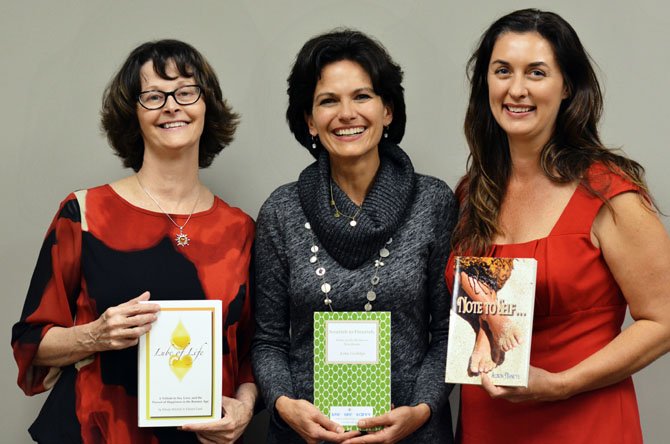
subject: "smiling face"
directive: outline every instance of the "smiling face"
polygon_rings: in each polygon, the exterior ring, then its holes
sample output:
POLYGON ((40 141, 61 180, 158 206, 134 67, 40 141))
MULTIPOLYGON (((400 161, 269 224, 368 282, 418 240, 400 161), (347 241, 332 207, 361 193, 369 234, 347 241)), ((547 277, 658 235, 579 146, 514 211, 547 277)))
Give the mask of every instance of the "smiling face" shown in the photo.
MULTIPOLYGON (((148 110, 137 103, 137 114, 144 143, 146 156, 152 153, 171 152, 175 154, 180 151, 193 150, 198 153, 200 138, 203 132, 206 107, 204 97, 190 105, 179 105, 171 95, 162 108, 155 110, 148 110)), ((162 79, 154 70, 153 61, 147 61, 140 70, 141 86, 141 91, 157 90, 169 92, 186 85, 192 85, 197 83, 193 77, 181 77, 173 62, 166 66, 166 74, 175 80, 162 79)))
POLYGON ((356 160, 369 156, 378 156, 378 145, 383 133, 383 127, 392 123, 392 111, 374 91, 370 77, 366 71, 357 63, 349 60, 343 60, 324 66, 314 92, 311 115, 306 118, 311 136, 318 136, 321 143, 328 152, 332 160, 356 160))
POLYGON ((557 64, 551 44, 538 33, 520 33, 508 32, 499 36, 492 51, 487 78, 489 90, 489 102, 493 116, 506 133, 511 145, 519 142, 540 148, 545 145, 553 133, 562 100, 569 97, 560 68, 557 64))

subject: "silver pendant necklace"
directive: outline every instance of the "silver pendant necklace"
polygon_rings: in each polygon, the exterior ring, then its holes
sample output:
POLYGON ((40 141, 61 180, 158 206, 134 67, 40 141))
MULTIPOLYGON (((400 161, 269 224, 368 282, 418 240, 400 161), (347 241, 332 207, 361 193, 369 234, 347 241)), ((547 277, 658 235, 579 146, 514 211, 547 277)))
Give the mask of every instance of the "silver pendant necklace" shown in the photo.
POLYGON ((180 225, 171 217, 169 213, 164 210, 159 203, 149 192, 142 184, 137 174, 134 174, 140 187, 144 192, 156 205, 167 217, 172 223, 175 226, 179 229, 179 233, 174 238, 176 245, 180 247, 184 247, 189 245, 191 240, 188 236, 183 230, 190 220, 194 212, 199 200, 200 191, 201 187, 198 185, 198 190, 194 204, 189 215, 184 224, 180 225))
POLYGON ((334 211, 333 217, 338 218, 342 216, 349 219, 349 225, 354 228, 357 224, 356 218, 358 217, 362 210, 362 205, 358 207, 356 211, 353 216, 346 214, 339 210, 336 204, 333 193, 333 181, 331 177, 330 184, 330 204, 334 211))
MULTIPOLYGON (((320 278, 321 282, 320 290, 324 294, 325 298, 323 302, 327 306, 333 311, 332 300, 329 294, 332 289, 332 285, 326 281, 326 270, 320 262, 318 253, 320 249, 316 243, 316 237, 311 229, 310 222, 305 222, 304 227, 310 232, 312 239, 312 244, 310 248, 311 254, 308 261, 316 267, 315 274, 320 278)), ((375 289, 380 282, 379 271, 385 264, 383 261, 391 254, 387 247, 392 243, 392 238, 389 238, 384 247, 379 250, 379 257, 374 262, 374 270, 370 282, 369 290, 365 293, 366 302, 364 306, 365 311, 372 311, 372 303, 376 300, 377 296, 375 289)))

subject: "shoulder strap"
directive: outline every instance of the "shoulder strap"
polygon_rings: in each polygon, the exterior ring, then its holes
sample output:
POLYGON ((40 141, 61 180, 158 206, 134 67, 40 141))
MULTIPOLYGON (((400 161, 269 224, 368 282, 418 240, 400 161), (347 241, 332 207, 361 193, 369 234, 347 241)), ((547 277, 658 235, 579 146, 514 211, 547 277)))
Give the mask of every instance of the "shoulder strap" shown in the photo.
POLYGON ((631 191, 636 192, 640 191, 638 187, 628 180, 613 172, 603 165, 598 163, 591 166, 587 172, 585 179, 593 190, 601 194, 602 198, 589 192, 582 183, 578 186, 573 197, 566 208, 552 234, 556 235, 565 234, 590 233, 593 222, 600 209, 605 202, 603 198, 608 200, 620 194, 631 191))

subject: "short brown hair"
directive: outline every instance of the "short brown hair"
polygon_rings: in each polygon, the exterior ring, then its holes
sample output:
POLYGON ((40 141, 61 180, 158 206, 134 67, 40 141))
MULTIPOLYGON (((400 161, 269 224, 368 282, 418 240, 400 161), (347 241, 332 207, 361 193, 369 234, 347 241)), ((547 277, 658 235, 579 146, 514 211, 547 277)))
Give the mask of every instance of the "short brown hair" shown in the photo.
POLYGON ((212 67, 202 55, 189 44, 176 40, 159 40, 145 43, 134 49, 104 91, 101 115, 101 124, 110 144, 125 166, 137 171, 142 167, 144 146, 137 115, 137 99, 141 90, 140 69, 146 62, 152 61, 156 74, 167 80, 173 80, 166 72, 166 67, 173 61, 180 76, 193 77, 201 88, 206 105, 205 121, 199 148, 199 166, 204 169, 211 164, 215 156, 232 141, 239 119, 223 98, 217 77, 212 67))

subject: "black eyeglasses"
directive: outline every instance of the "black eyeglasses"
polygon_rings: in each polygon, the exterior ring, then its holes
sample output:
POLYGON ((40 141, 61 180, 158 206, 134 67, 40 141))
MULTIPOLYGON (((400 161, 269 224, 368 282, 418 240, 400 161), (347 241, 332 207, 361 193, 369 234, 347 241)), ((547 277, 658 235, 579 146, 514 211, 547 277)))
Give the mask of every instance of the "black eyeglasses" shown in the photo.
POLYGON ((169 92, 157 90, 142 91, 138 96, 138 101, 145 109, 152 110, 160 109, 166 104, 168 97, 172 96, 177 104, 184 106, 193 104, 199 100, 202 90, 198 85, 186 85, 169 92))

